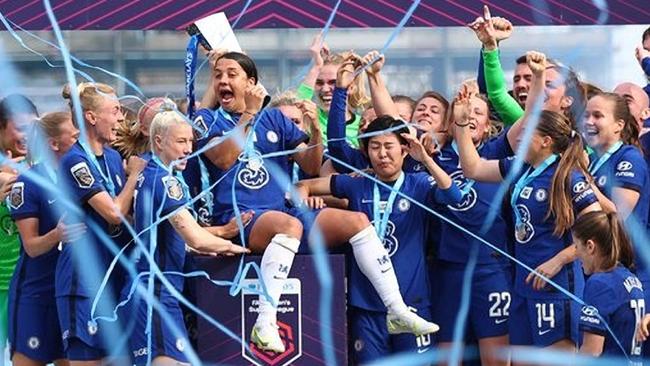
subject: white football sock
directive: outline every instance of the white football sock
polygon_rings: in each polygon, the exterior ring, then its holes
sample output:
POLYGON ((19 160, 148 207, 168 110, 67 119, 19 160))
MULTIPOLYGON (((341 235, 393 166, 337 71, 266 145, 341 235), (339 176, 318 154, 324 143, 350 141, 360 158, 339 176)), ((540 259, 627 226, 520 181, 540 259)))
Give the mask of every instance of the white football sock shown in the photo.
POLYGON ((352 247, 355 260, 361 271, 368 279, 372 284, 384 304, 390 312, 397 313, 407 312, 408 308, 404 302, 400 292, 399 285, 389 256, 377 234, 374 227, 371 225, 354 235, 349 241, 352 247))
POLYGON ((276 234, 266 248, 261 261, 261 275, 267 291, 276 307, 269 301, 265 295, 259 295, 259 314, 257 320, 257 324, 267 324, 276 322, 277 306, 286 280, 292 265, 295 255, 298 250, 301 241, 284 234, 276 234))

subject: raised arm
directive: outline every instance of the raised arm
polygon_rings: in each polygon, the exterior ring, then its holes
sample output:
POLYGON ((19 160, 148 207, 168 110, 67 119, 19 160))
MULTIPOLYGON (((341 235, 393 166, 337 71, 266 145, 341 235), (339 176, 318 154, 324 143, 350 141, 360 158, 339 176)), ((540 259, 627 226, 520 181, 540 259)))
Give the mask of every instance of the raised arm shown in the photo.
POLYGON ((488 97, 491 103, 506 125, 511 125, 523 115, 523 111, 515 99, 509 95, 505 80, 504 73, 500 64, 498 48, 498 42, 506 39, 512 34, 513 28, 512 24, 506 19, 497 17, 492 18, 488 7, 484 5, 484 16, 477 18, 474 22, 469 25, 483 45, 483 62, 484 74, 488 97))
POLYGON ((385 62, 385 58, 384 55, 380 55, 378 51, 371 51, 361 59, 362 66, 366 67, 365 71, 368 76, 368 81, 373 107, 375 110, 377 116, 389 115, 397 119, 401 119, 401 118, 381 75, 381 70, 385 62))
POLYGON ((132 201, 139 174, 143 171, 147 163, 145 160, 136 156, 131 156, 128 161, 126 168, 127 179, 121 192, 114 200, 115 205, 118 207, 120 213, 125 216, 129 213, 132 207, 132 201))
POLYGON ((542 53, 534 51, 530 51, 526 53, 527 64, 532 72, 531 85, 529 91, 529 95, 527 99, 524 113, 507 132, 507 137, 511 147, 516 151, 520 134, 522 133, 527 123, 535 114, 540 114, 544 98, 544 91, 546 82, 545 75, 547 65, 546 56, 542 53))
POLYGON ((227 49, 220 48, 218 49, 209 51, 206 56, 209 61, 211 71, 210 80, 207 87, 201 100, 200 108, 212 109, 216 108, 218 104, 215 91, 214 84, 216 79, 215 76, 215 70, 216 60, 224 54, 228 52, 227 49))
POLYGON ((458 153, 463 174, 466 178, 480 181, 495 182, 499 182, 503 180, 499 167, 498 160, 486 160, 481 158, 472 140, 468 119, 470 106, 470 96, 464 86, 454 101, 453 105, 452 126, 454 134, 454 138, 458 146, 458 153))
POLYGON ((322 33, 319 33, 313 40, 309 50, 312 58, 310 70, 307 73, 299 89, 298 96, 301 99, 311 99, 312 96, 315 83, 321 68, 324 64, 324 60, 329 54, 329 49, 326 43, 323 42, 322 37, 322 33), (309 89, 312 95, 308 95, 309 89))
POLYGON ((298 107, 302 113, 306 125, 310 126, 310 139, 308 144, 302 144, 298 147, 304 149, 293 154, 293 158, 304 171, 311 176, 318 176, 320 173, 320 169, 322 164, 324 148, 322 140, 322 136, 318 119, 318 113, 316 105, 311 101, 305 100, 298 104, 298 107))
MULTIPOLYGON (((646 50, 643 46, 638 46, 636 49, 636 57, 647 78, 650 80, 650 51, 646 50)), ((650 82, 643 88, 650 98, 650 82)))
MULTIPOLYGON (((346 136, 347 91, 353 80, 352 75, 354 71, 354 61, 349 58, 339 69, 337 75, 336 87, 333 94, 328 117, 327 132, 328 139, 327 144, 329 154, 334 158, 344 162, 358 169, 364 169, 368 167, 368 162, 366 158, 360 150, 354 148, 347 143, 346 136)), ((332 160, 333 168, 340 173, 349 173, 351 170, 332 160)))

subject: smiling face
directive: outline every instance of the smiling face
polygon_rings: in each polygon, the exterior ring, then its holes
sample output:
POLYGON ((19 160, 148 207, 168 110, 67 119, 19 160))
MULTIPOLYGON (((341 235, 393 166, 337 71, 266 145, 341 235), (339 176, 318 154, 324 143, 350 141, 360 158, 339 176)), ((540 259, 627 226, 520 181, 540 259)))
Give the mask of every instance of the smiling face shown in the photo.
POLYGON ((489 127, 489 112, 487 103, 482 99, 478 97, 473 97, 470 101, 470 111, 468 120, 470 129, 472 133, 472 139, 475 144, 480 143, 485 137, 489 127))
POLYGON ((621 135, 625 122, 614 118, 614 102, 607 99, 601 96, 594 96, 588 101, 584 117, 583 131, 587 144, 597 150, 605 150, 610 146, 621 139, 621 135))
POLYGON ((115 94, 109 94, 102 97, 98 107, 94 110, 85 112, 86 119, 93 126, 95 134, 99 142, 105 144, 110 143, 116 139, 116 133, 118 128, 118 124, 124 120, 120 104, 115 94))
POLYGON ((381 181, 391 181, 397 179, 402 169, 403 163, 406 153, 398 137, 393 133, 387 133, 371 137, 368 141, 368 156, 374 171, 381 181))
POLYGON ((427 132, 432 131, 438 132, 441 130, 446 114, 446 109, 442 102, 435 98, 430 97, 423 98, 417 103, 411 122, 415 124, 417 128, 427 132))
POLYGON ((227 111, 231 112, 240 113, 244 111, 246 107, 245 102, 245 94, 246 88, 250 85, 255 85, 255 79, 251 77, 249 78, 244 70, 237 61, 222 57, 216 62, 214 76, 215 76, 214 87, 214 91, 216 95, 217 102, 227 111))
POLYGON ((3 154, 7 151, 11 151, 13 157, 19 157, 27 155, 27 139, 28 133, 34 124, 34 120, 38 117, 34 114, 28 113, 16 113, 13 117, 8 120, 4 129, 0 130, 0 145, 3 150, 3 154))
POLYGON ((530 68, 526 63, 516 65, 513 78, 513 93, 518 103, 524 108, 528 95, 528 94, 532 80, 532 72, 530 68))
POLYGON ((329 64, 321 67, 314 86, 314 90, 316 94, 318 103, 324 111, 329 111, 330 106, 334 89, 336 85, 337 73, 339 65, 329 64))

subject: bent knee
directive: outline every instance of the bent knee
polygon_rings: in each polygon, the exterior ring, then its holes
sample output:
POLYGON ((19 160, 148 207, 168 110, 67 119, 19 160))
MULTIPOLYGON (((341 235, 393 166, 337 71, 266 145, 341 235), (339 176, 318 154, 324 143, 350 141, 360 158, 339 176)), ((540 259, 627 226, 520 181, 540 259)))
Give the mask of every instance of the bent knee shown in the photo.
POLYGON ((296 218, 287 214, 280 214, 276 222, 276 234, 285 234, 292 237, 297 239, 301 239, 302 234, 303 230, 303 226, 301 222, 296 218))

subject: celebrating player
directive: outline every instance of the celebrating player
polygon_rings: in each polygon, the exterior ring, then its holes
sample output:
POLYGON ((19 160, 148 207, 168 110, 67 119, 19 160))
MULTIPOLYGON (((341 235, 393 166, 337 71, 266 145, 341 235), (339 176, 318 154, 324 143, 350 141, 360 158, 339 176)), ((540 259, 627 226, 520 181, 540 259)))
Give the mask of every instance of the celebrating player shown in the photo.
MULTIPOLYGON (((191 153, 194 138, 192 128, 177 111, 165 111, 157 114, 151 124, 150 135, 152 150, 152 156, 139 178, 134 208, 135 231, 139 233, 145 248, 155 248, 151 254, 160 271, 167 273, 182 272, 186 254, 185 243, 202 253, 231 255, 247 253, 247 249, 212 234, 196 222, 187 208, 190 198, 188 189, 181 174, 186 165, 186 161, 182 160, 191 153), (159 223, 156 222, 168 215, 172 216, 159 223), (152 243, 155 230, 157 242, 152 243)), ((152 349, 148 348, 147 338, 148 307, 146 302, 137 297, 131 301, 132 307, 130 313, 136 317, 135 327, 130 340, 131 350, 137 365, 145 365, 149 355, 155 365, 165 365, 189 362, 183 352, 189 343, 179 302, 171 290, 166 288, 157 277, 153 282, 153 295, 164 309, 153 311, 152 320, 155 324, 152 329, 151 342, 152 349), (173 326, 162 320, 160 311, 164 311, 172 317, 173 326), (174 332, 174 327, 180 331, 180 335, 174 332)), ((141 257, 136 265, 139 273, 150 274, 135 280, 145 287, 152 272, 149 260, 145 257, 141 257)), ((183 292, 184 277, 176 275, 166 275, 178 294, 183 292)), ((124 288, 128 291, 135 284, 130 284, 124 288)))
MULTIPOLYGON (((362 144, 378 180, 385 184, 380 185, 365 177, 352 177, 345 174, 299 182, 298 189, 306 201, 310 195, 333 195, 338 198, 348 199, 350 210, 361 212, 373 220, 374 229, 388 251, 387 261, 391 261, 404 299, 424 319, 431 319, 429 285, 424 256, 429 216, 425 210, 403 197, 397 197, 399 192, 430 207, 436 203, 457 205, 461 198, 460 191, 450 178, 426 153, 422 145, 412 136, 404 123, 389 116, 382 116, 370 123, 366 132, 373 135, 363 139, 362 144), (404 173, 402 167, 407 153, 424 164, 429 173, 404 173), (393 186, 391 190, 383 185, 393 186)), ((350 295, 351 338, 354 343, 354 363, 365 363, 389 354, 410 350, 426 351, 431 344, 430 336, 426 335, 417 339, 411 335, 392 336, 394 329, 379 297, 368 280, 361 265, 359 256, 355 256, 357 261, 352 267, 350 275, 350 295)), ((341 122, 330 119, 330 123, 341 122)))
MULTIPOLYGON (((511 291, 512 283, 509 263, 495 251, 441 219, 440 224, 438 258, 436 265, 435 287, 438 291, 434 295, 434 320, 441 325, 441 331, 438 336, 441 348, 451 347, 458 308, 453 305, 461 302, 461 294, 459 290, 463 285, 464 271, 472 252, 476 250, 477 266, 473 274, 470 308, 466 334, 469 333, 478 339, 482 364, 487 365, 507 364, 507 360, 497 359, 497 349, 508 345, 508 317, 512 298, 511 291)), ((509 233, 506 214, 500 211, 501 204, 497 206, 498 213, 494 222, 486 233, 481 232, 483 222, 491 208, 492 201, 499 188, 499 184, 487 183, 465 178, 460 167, 457 142, 453 140, 454 123, 450 117, 446 130, 450 133, 450 137, 434 160, 451 176, 463 193, 463 199, 459 204, 442 207, 441 213, 470 231, 486 238, 503 250, 508 250, 509 233)), ((460 108, 469 108, 463 114, 467 116, 472 142, 483 159, 501 159, 514 155, 505 132, 490 140, 489 135, 490 126, 488 105, 485 99, 479 95, 471 95, 468 103, 452 106, 458 114, 460 108)))
MULTIPOLYGON (((93 301, 98 292, 102 277, 113 257, 108 240, 124 245, 122 220, 129 212, 138 174, 144 168, 144 161, 136 157, 130 157, 126 170, 127 180, 120 155, 107 145, 115 139, 116 126, 123 118, 119 102, 112 87, 99 83, 82 83, 77 88, 83 120, 75 122, 85 124, 87 145, 81 142, 76 142, 61 159, 61 165, 58 173, 60 185, 79 204, 84 216, 78 218, 89 224, 89 231, 80 238, 64 244, 56 267, 56 285, 57 307, 66 355, 72 364, 79 362, 92 362, 97 365, 111 352, 124 352, 109 347, 122 332, 110 323, 97 323, 92 318, 91 309, 93 301)), ((109 291, 100 298, 98 312, 105 315, 112 311, 113 297, 121 287, 122 278, 113 277, 108 287, 109 291)), ((73 113, 74 109, 70 87, 66 85, 62 93, 64 98, 69 100, 73 113)))
MULTIPOLYGON (((578 133, 573 130, 568 119, 561 114, 550 111, 542 111, 524 160, 523 171, 516 172, 514 185, 509 196, 515 220, 515 257, 545 277, 550 278, 569 292, 581 296, 584 282, 579 266, 575 261, 575 247, 571 245, 570 230, 575 217, 600 208, 596 198, 588 183, 583 160, 583 146, 578 133)), ((515 270, 513 298, 510 310, 509 327, 510 344, 515 345, 575 349, 578 339, 577 307, 566 299, 565 295, 546 285, 544 279, 530 273, 518 265, 515 270)), ((512 159, 492 160, 481 159, 471 139, 470 122, 463 109, 454 114, 455 130, 461 164, 465 178, 489 182, 500 182, 512 171, 514 164, 512 159)), ((533 103, 544 84, 545 57, 538 53, 528 53, 529 63, 534 76, 528 103, 533 103)), ((454 104, 470 103, 467 97, 461 96, 454 104)))

